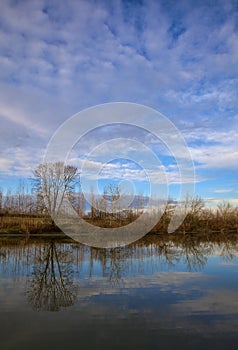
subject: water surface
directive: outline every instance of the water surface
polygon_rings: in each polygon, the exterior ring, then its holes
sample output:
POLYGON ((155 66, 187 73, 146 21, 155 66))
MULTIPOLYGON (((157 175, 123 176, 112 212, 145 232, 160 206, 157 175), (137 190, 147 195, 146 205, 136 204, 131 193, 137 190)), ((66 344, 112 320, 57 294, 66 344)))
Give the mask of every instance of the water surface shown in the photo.
POLYGON ((114 249, 98 249, 85 246, 69 240, 49 239, 30 240, 26 241, 17 239, 0 240, 0 349, 63 349, 67 348, 94 349, 193 349, 237 349, 238 343, 238 237, 234 236, 184 237, 174 238, 155 236, 148 236, 126 247, 114 249))

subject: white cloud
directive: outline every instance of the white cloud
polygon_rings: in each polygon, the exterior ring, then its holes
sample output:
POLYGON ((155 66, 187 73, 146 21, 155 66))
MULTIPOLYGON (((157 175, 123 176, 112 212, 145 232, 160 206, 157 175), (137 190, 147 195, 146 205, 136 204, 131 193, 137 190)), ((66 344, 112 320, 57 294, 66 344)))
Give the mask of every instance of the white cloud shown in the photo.
POLYGON ((213 191, 215 192, 213 193, 228 193, 233 191, 233 189, 218 189, 213 191))
POLYGON ((217 146, 202 146, 194 148, 190 147, 190 151, 193 159, 197 162, 201 164, 195 168, 202 168, 213 169, 217 168, 224 169, 237 169, 238 165, 237 161, 238 157, 238 149, 229 145, 226 146, 222 145, 217 146))

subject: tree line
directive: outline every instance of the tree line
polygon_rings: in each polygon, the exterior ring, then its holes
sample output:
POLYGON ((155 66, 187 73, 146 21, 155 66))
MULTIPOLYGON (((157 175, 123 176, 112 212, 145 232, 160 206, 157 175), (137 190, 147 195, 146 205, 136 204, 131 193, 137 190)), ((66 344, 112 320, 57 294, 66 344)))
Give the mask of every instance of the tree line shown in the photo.
MULTIPOLYGON (((80 175, 77 168, 71 165, 66 165, 62 162, 39 164, 34 171, 34 176, 31 180, 32 182, 31 191, 25 181, 21 180, 18 187, 14 192, 10 189, 4 194, 0 188, 0 230, 17 230, 26 233, 30 233, 57 230, 54 224, 54 219, 60 212, 64 198, 67 197, 78 214, 86 220, 95 225, 103 227, 114 227, 126 225, 132 222, 140 216, 146 203, 146 197, 142 195, 138 195, 133 201, 128 200, 130 194, 122 194, 120 187, 112 183, 105 187, 102 195, 96 196, 91 190, 90 197, 90 205, 87 204, 84 194, 80 190, 80 175)), ((231 230, 238 231, 238 207, 234 207, 228 202, 222 202, 218 204, 216 208, 212 208, 206 207, 203 199, 199 197, 194 198, 187 198, 184 204, 187 209, 187 216, 177 231, 185 233, 190 232, 203 232, 231 230)), ((154 199, 155 206, 148 215, 157 215, 161 218, 152 230, 152 232, 167 232, 167 228, 174 212, 176 203, 170 200, 165 204, 155 200, 154 199)))

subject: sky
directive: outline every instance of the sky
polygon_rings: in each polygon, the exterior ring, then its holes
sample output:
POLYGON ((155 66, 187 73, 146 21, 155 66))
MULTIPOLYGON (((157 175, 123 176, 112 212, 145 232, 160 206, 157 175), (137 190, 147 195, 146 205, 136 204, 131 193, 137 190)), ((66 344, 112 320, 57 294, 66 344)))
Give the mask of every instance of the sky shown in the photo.
MULTIPOLYGON (((41 162, 49 141, 57 129, 73 115, 92 106, 114 102, 130 102, 147 106, 163 114, 176 126, 186 142, 195 166, 195 193, 213 204, 220 200, 229 200, 234 206, 238 204, 238 28, 238 0, 210 1, 180 1, 164 0, 130 1, 114 0, 110 1, 72 0, 67 1, 41 0, 2 0, 0 6, 0 117, 1 121, 0 138, 0 188, 16 187, 17 180, 32 177, 34 167, 41 162)), ((102 180, 131 177, 140 191, 148 191, 142 187, 148 185, 148 179, 143 175, 139 165, 115 159, 102 169, 102 180)), ((107 141, 110 134, 118 137, 123 127, 110 130, 110 126, 95 130, 72 150, 71 158, 79 163, 86 158, 92 168, 97 159, 95 153, 93 158, 85 156, 84 151, 107 141)), ((157 141, 155 148, 162 164, 168 171, 171 187, 179 183, 178 172, 174 163, 157 141)), ((148 142, 148 137, 138 130, 132 133, 143 139, 148 147, 155 143, 152 137, 148 142)), ((171 193, 176 197, 176 191, 171 193)))

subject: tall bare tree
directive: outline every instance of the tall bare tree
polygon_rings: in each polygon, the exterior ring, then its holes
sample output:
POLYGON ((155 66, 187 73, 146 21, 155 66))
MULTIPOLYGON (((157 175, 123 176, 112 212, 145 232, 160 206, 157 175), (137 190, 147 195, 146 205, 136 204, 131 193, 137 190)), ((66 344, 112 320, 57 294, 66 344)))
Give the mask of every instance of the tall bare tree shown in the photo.
POLYGON ((66 165, 62 162, 57 162, 53 163, 47 163, 41 164, 36 167, 34 171, 34 189, 36 190, 37 194, 41 196, 44 201, 53 221, 58 214, 64 199, 66 195, 70 197, 73 194, 76 183, 79 182, 79 175, 77 167, 69 165, 66 165))

